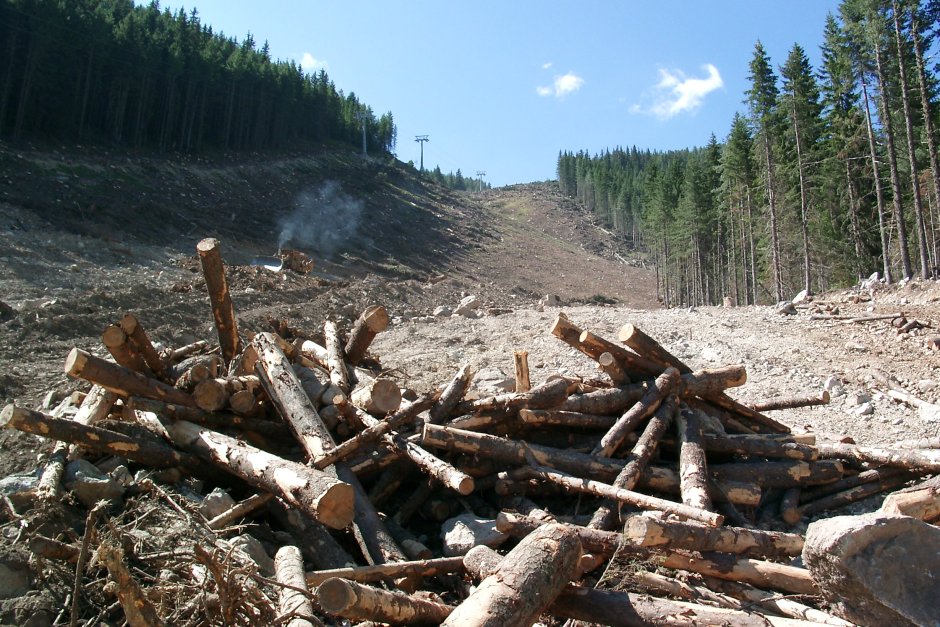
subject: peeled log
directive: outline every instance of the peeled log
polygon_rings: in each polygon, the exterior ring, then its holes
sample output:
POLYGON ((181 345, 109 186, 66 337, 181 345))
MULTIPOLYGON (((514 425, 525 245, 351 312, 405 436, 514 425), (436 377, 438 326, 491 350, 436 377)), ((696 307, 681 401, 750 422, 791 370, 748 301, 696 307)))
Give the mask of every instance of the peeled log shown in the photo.
POLYGON ((712 506, 708 486, 707 464, 704 449, 702 445, 701 420, 695 410, 686 407, 681 409, 676 419, 676 423, 680 448, 679 470, 680 476, 680 488, 683 503, 705 510, 710 510, 712 506))
POLYGON ((346 360, 349 364, 354 366, 359 364, 365 356, 369 346, 379 332, 383 331, 387 328, 389 321, 388 313, 382 305, 372 305, 361 314, 354 324, 344 349, 346 360))
POLYGON ((196 407, 193 397, 171 386, 119 365, 92 355, 78 348, 73 348, 66 358, 64 371, 70 376, 84 379, 123 396, 140 396, 189 407, 196 407))
POLYGON ((342 529, 352 522, 354 511, 354 491, 352 486, 318 470, 276 456, 219 433, 211 431, 184 420, 166 424, 167 430, 177 445, 197 455, 254 486, 278 495, 313 518, 335 529, 342 529))
POLYGON ((213 238, 205 238, 196 245, 206 283, 214 320, 218 333, 223 358, 226 364, 230 363, 240 351, 240 344, 234 310, 229 289, 227 283, 220 251, 220 242, 213 238))
POLYGON ((662 560, 657 560, 658 565, 668 568, 690 571, 723 579, 749 583, 760 588, 780 590, 797 594, 817 594, 818 590, 809 571, 805 569, 773 562, 745 558, 735 559, 731 556, 717 556, 712 559, 692 554, 673 552, 667 552, 662 560))
POLYGON ((332 578, 323 582, 317 589, 317 596, 320 606, 325 612, 351 619, 408 625, 413 624, 440 624, 452 611, 453 607, 428 600, 414 598, 338 578, 332 578))
POLYGON ((507 627, 529 627, 565 587, 575 572, 582 550, 581 544, 576 534, 560 524, 548 523, 524 538, 501 562, 495 573, 483 580, 473 593, 451 613, 441 625, 467 627, 478 626, 507 627))

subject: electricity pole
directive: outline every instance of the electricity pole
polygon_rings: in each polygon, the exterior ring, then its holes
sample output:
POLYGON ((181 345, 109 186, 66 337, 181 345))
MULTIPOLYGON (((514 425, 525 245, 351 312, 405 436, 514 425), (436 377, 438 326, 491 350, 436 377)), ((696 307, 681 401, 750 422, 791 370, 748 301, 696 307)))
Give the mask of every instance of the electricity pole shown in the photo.
POLYGON ((420 168, 421 173, 424 171, 423 162, 423 146, 425 142, 429 141, 429 135, 416 135, 415 141, 419 143, 421 147, 420 168))
POLYGON ((479 191, 482 192, 482 188, 483 182, 482 177, 486 175, 486 171, 476 171, 476 173, 479 178, 479 191))
POLYGON ((366 123, 368 116, 365 111, 360 111, 356 114, 356 118, 361 122, 362 132, 362 152, 364 156, 367 155, 366 134, 366 123))

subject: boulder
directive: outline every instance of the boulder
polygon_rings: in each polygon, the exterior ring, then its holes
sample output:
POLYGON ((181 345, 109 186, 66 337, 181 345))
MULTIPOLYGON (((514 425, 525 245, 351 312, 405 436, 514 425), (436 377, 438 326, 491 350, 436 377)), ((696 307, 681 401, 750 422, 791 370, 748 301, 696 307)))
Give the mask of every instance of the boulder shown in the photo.
POLYGON ((441 533, 443 541, 443 551, 446 556, 455 556, 464 555, 474 547, 480 545, 484 545, 494 548, 500 545, 508 539, 508 535, 497 530, 495 520, 480 518, 472 514, 466 513, 450 519, 444 522, 441 533))
POLYGON ((857 516, 839 516, 814 522, 808 527, 803 553, 803 561, 812 574, 823 596, 831 605, 834 612, 847 620, 869 627, 881 626, 938 625, 936 596, 940 588, 940 528, 910 517, 876 512, 857 516))
POLYGON ((480 300, 473 294, 462 299, 456 309, 454 310, 453 315, 468 317, 478 317, 478 313, 477 311, 481 306, 480 300))
POLYGON ((236 502, 228 493, 220 488, 214 488, 202 501, 199 506, 199 510, 208 521, 227 511, 235 506, 236 502))
POLYGON ((73 491, 79 500, 90 510, 97 502, 102 500, 114 502, 118 501, 124 496, 125 488, 111 477, 86 460, 80 459, 67 464, 65 469, 63 483, 66 489, 73 491))

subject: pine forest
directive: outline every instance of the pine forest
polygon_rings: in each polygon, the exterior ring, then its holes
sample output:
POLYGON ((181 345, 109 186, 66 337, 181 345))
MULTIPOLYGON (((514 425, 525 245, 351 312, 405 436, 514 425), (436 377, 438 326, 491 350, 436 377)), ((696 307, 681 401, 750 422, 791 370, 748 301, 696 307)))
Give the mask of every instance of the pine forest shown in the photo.
POLYGON ((563 151, 558 155, 557 174, 562 192, 579 200, 646 253, 657 270, 659 298, 667 306, 718 304, 728 295, 741 304, 778 302, 804 289, 811 293, 853 284, 876 271, 889 282, 916 277, 936 277, 940 268, 940 198, 938 68, 936 52, 940 3, 935 0, 846 0, 825 20, 821 67, 813 68, 803 47, 794 43, 786 59, 773 61, 758 40, 749 63, 750 88, 744 96, 744 113, 735 116, 721 142, 713 135, 706 147, 665 152, 620 147, 597 154, 563 151))

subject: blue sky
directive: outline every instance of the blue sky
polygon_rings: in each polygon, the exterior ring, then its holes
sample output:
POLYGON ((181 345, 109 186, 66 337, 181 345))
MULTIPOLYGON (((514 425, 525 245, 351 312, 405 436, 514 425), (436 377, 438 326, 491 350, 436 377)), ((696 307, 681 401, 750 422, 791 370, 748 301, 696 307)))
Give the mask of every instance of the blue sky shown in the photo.
POLYGON ((743 112, 749 62, 757 39, 761 40, 778 70, 795 42, 801 44, 816 68, 826 12, 837 12, 837 0, 747 1, 743 0, 573 1, 440 1, 204 0, 184 3, 163 0, 163 7, 197 7, 203 23, 240 40, 250 31, 258 43, 268 40, 273 58, 297 60, 312 72, 324 67, 338 88, 353 92, 379 115, 391 110, 398 128, 397 156, 404 161, 420 159, 415 135, 426 134, 425 166, 472 175, 486 170, 486 180, 495 186, 554 178, 558 150, 597 152, 616 145, 665 150, 704 145, 712 132, 722 141, 737 110, 743 112))

